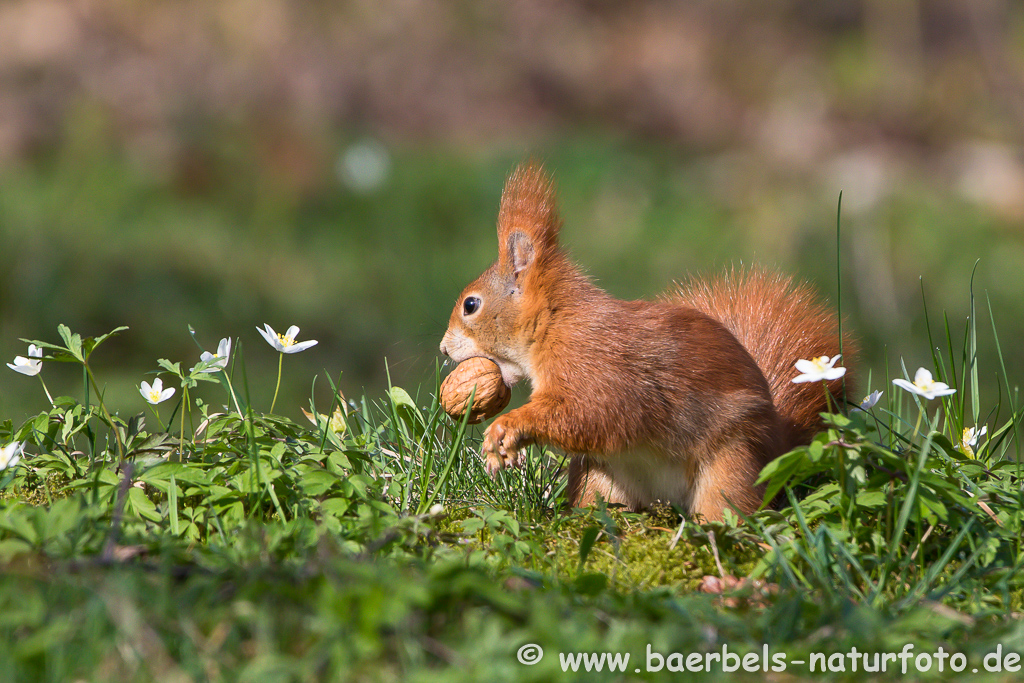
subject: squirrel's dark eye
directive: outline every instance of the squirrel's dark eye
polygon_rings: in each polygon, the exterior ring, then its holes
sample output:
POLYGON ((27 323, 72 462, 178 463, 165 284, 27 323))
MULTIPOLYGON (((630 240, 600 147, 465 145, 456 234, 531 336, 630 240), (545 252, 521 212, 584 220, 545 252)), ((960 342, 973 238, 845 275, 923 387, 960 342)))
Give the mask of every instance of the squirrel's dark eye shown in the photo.
POLYGON ((477 297, 471 297, 466 298, 463 303, 463 309, 464 315, 471 315, 478 311, 481 305, 481 300, 477 297))

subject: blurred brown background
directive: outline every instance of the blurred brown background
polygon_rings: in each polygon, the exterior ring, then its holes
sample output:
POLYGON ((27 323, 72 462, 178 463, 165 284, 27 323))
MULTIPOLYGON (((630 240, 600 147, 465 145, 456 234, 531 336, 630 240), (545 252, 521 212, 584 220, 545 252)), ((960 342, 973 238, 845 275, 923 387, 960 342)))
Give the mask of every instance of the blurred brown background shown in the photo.
MULTIPOLYGON (((281 412, 297 418, 315 373, 321 401, 327 372, 353 397, 385 385, 385 357, 394 382, 412 388, 432 378, 436 349, 455 295, 495 257, 493 227, 503 176, 525 154, 541 157, 557 177, 566 219, 564 241, 601 284, 620 297, 653 296, 675 278, 754 260, 796 273, 836 300, 835 219, 838 194, 843 189, 842 304, 864 345, 873 388, 884 388, 878 374, 931 363, 921 301, 924 290, 936 343, 945 343, 944 310, 959 357, 974 275, 986 392, 1004 391, 988 313, 990 299, 1011 384, 1024 375, 1018 347, 1024 331, 1024 153, 1024 4, 1002 0, 939 0, 639 2, 602 0, 549 2, 379 0, 334 3, 269 0, 170 2, 4 0, 0 16, 0 357, 26 353, 19 337, 55 340, 58 322, 93 336, 125 323, 132 328, 94 359, 114 405, 127 413, 143 410, 134 388, 161 356, 190 365, 199 357, 186 325, 210 351, 222 335, 241 337, 252 400, 267 409, 278 358, 253 329, 267 321, 280 331, 294 323, 321 345, 287 360, 281 412)), ((20 419, 46 406, 36 382, 4 369, 0 376, 0 418, 20 419)), ((48 364, 43 371, 55 393, 81 392, 80 373, 48 364)))

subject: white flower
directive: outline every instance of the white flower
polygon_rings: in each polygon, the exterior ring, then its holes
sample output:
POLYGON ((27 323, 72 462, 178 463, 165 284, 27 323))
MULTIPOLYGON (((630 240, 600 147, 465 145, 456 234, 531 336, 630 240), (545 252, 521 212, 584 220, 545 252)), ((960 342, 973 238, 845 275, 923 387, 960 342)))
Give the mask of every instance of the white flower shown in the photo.
POLYGON ((3 470, 15 467, 19 462, 23 449, 24 443, 15 441, 0 449, 0 470, 3 470))
POLYGON ((288 354, 295 353, 305 350, 317 344, 318 340, 309 340, 302 342, 296 342, 295 338, 299 332, 299 327, 293 325, 283 334, 276 333, 268 324, 265 324, 265 329, 256 328, 267 342, 279 352, 288 354))
POLYGON ((42 363, 40 359, 43 354, 43 350, 35 345, 30 343, 28 351, 28 357, 17 356, 12 363, 7 363, 8 367, 15 371, 28 376, 35 376, 41 371, 42 363))
POLYGON ((162 379, 157 377, 151 385, 144 381, 141 383, 140 392, 145 399, 151 404, 156 405, 170 398, 175 392, 175 388, 171 387, 166 389, 163 388, 162 379))
POLYGON ((876 390, 864 398, 858 407, 857 407, 852 410, 868 411, 876 405, 884 392, 879 390, 876 390))
POLYGON ((793 383, 804 383, 838 379, 846 373, 846 367, 833 367, 841 355, 837 355, 831 358, 823 356, 809 360, 800 359, 796 362, 795 367, 801 374, 793 379, 793 383))
POLYGON ((964 428, 960 443, 960 450, 965 454, 971 457, 975 456, 974 446, 976 446, 979 439, 987 434, 987 426, 981 426, 980 431, 977 427, 973 428, 964 428))
POLYGON ((987 433, 987 425, 981 427, 980 431, 976 428, 965 428, 962 437, 963 443, 973 446, 977 445, 978 438, 985 436, 987 433))
POLYGON ((210 364, 205 368, 199 372, 210 373, 215 372, 226 367, 228 363, 231 349, 231 342, 229 338, 222 338, 219 343, 217 353, 213 354, 204 351, 201 355, 201 361, 210 364))
POLYGON ((902 378, 892 380, 894 384, 910 392, 929 400, 942 396, 953 394, 956 390, 949 387, 946 383, 934 381, 931 372, 922 367, 917 370, 913 384, 902 378))

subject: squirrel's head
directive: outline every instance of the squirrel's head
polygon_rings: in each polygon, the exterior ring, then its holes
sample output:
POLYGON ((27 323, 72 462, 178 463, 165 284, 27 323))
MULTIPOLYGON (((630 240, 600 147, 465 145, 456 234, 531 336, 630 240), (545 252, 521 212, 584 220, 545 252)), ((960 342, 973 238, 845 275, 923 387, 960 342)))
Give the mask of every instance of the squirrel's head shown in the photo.
POLYGON ((457 363, 473 357, 485 357, 495 362, 501 370, 505 382, 510 385, 533 375, 530 360, 530 349, 544 331, 548 310, 549 285, 557 276, 552 270, 559 270, 565 258, 558 244, 560 221, 556 210, 553 187, 547 175, 538 164, 526 163, 516 168, 507 181, 502 196, 497 228, 499 247, 499 259, 462 291, 454 308, 439 350, 457 363))

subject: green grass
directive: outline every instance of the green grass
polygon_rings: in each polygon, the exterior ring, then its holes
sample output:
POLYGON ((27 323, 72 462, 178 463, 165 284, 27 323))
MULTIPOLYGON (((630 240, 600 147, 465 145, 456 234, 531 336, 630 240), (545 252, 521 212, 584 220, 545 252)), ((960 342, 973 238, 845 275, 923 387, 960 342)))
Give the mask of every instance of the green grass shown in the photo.
MULTIPOLYGON (((23 461, 0 474, 0 637, 1 681, 116 680, 566 680, 557 653, 631 653, 630 674, 590 674, 602 680, 622 680, 647 667, 647 648, 678 665, 671 653, 782 653, 789 662, 850 652, 898 652, 911 643, 916 654, 944 649, 1001 681, 1014 675, 985 672, 983 658, 1000 644, 1006 653, 1024 650, 1022 524, 1021 405, 1013 393, 994 406, 977 405, 976 339, 986 333, 971 323, 960 336, 944 323, 934 370, 959 390, 943 400, 919 402, 881 378, 871 383, 886 395, 871 411, 830 416, 828 429, 811 444, 775 460, 762 475, 786 503, 743 519, 705 525, 664 508, 640 515, 607 508, 566 511, 558 453, 533 451, 526 468, 487 478, 478 455, 480 430, 450 421, 435 398, 440 373, 416 393, 392 386, 382 396, 311 404, 318 421, 300 424, 253 408, 248 389, 272 380, 249 375, 237 344, 225 372, 162 361, 163 379, 178 392, 155 413, 127 417, 107 411, 99 377, 82 388, 89 402, 64 397, 22 424, 0 423, 0 443, 25 442, 23 461), (724 596, 699 592, 706 576, 750 578, 724 596), (961 431, 979 418, 989 432, 969 451, 960 444, 961 431), (520 646, 543 646, 544 660, 530 667, 516 661, 520 646)), ((59 343, 48 344, 42 377, 63 361, 84 368, 115 349, 116 336, 89 339, 62 328, 59 343)), ((847 659, 845 673, 820 674, 792 663, 787 672, 798 680, 857 679, 847 659)), ((717 665, 709 679, 734 679, 717 665)), ((934 670, 909 677, 944 678, 934 670)), ((642 680, 666 675, 642 671, 642 680)))

